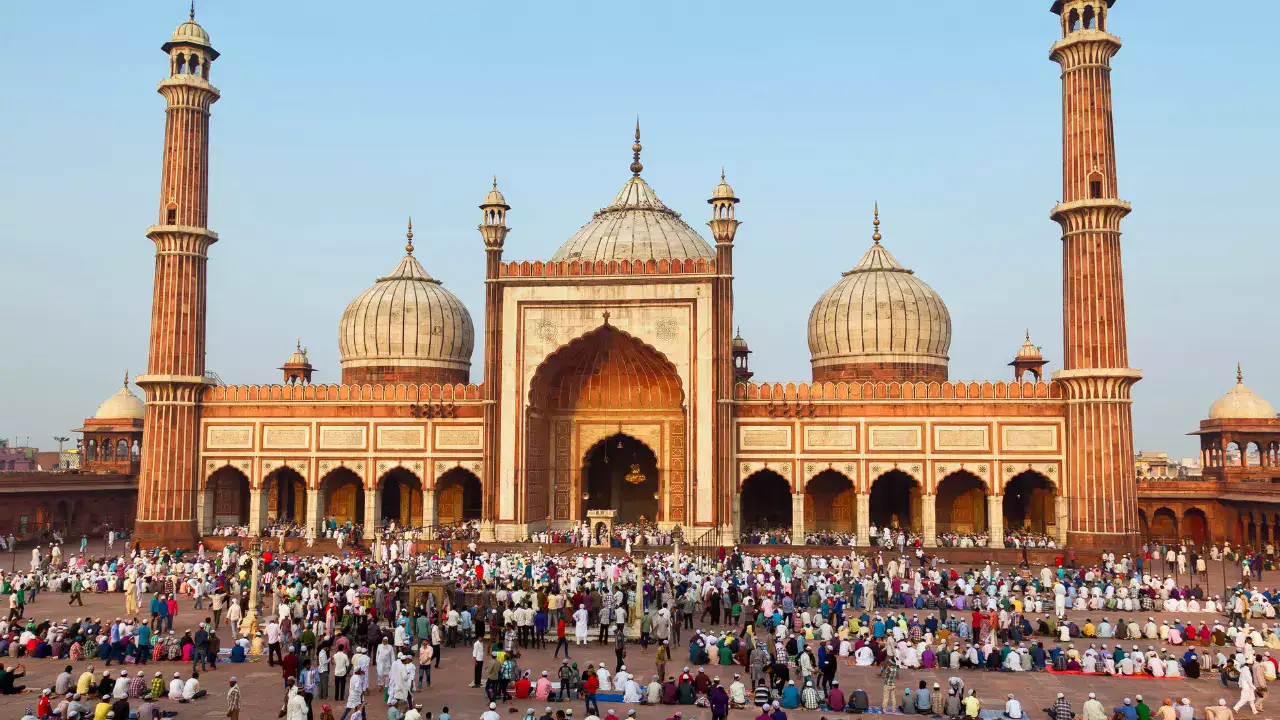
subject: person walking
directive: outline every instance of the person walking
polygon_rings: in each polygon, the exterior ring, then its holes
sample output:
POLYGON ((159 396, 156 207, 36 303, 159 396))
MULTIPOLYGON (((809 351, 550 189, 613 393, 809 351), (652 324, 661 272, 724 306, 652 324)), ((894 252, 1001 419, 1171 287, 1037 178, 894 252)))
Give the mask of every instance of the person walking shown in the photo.
POLYGON ((231 677, 229 681, 229 689, 227 695, 227 708, 226 717, 232 720, 238 720, 242 706, 241 691, 235 677, 231 677))
POLYGON ((1240 672, 1239 681, 1239 686, 1240 694, 1239 699, 1233 707, 1233 711, 1239 711, 1246 703, 1250 708, 1251 712, 1255 714, 1259 712, 1257 697, 1256 686, 1254 682, 1253 675, 1250 668, 1246 668, 1240 672))

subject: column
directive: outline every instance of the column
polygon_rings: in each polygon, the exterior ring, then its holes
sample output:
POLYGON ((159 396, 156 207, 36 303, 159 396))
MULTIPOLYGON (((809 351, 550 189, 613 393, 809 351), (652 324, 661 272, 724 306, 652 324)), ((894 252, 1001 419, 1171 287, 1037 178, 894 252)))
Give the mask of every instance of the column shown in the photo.
POLYGON ((249 509, 249 532, 252 537, 258 537, 264 528, 267 512, 267 494, 264 488, 250 488, 249 509))
POLYGON ((1003 501, 1003 495, 990 495, 987 499, 988 504, 987 515, 990 540, 989 548, 1004 548, 1003 501))
POLYGON ((206 488, 200 491, 197 498, 198 504, 199 532, 201 536, 209 534, 215 525, 215 487, 206 479, 206 488))
POLYGON ((925 547, 936 547, 936 496, 932 494, 923 494, 921 498, 922 532, 923 537, 922 542, 925 547))
POLYGON ((321 526, 323 515, 323 511, 320 492, 318 488, 314 488, 308 487, 306 499, 306 517, 305 519, 308 535, 317 539, 323 536, 323 530, 321 526))
POLYGON ((858 493, 856 496, 856 541, 858 546, 865 547, 870 546, 870 515, 869 506, 870 496, 866 493, 858 493))
POLYGON ((1056 498, 1056 515, 1055 519, 1056 539, 1059 548, 1065 547, 1067 543, 1067 533, 1068 523, 1069 503, 1066 497, 1059 495, 1056 498))
POLYGON ((438 520, 436 512, 436 498, 433 490, 424 490, 422 496, 422 503, 423 515, 421 523, 424 527, 436 526, 438 520))
POLYGON ((364 534, 366 538, 370 538, 374 536, 380 524, 380 500, 379 493, 375 490, 370 490, 366 489, 364 493, 364 503, 365 507, 364 520, 364 534))
POLYGON ((805 525, 804 516, 805 494, 802 492, 793 495, 792 508, 792 545, 805 545, 805 525))
POLYGON ((741 524, 741 492, 733 492, 732 521, 733 537, 730 544, 737 545, 742 535, 741 524))

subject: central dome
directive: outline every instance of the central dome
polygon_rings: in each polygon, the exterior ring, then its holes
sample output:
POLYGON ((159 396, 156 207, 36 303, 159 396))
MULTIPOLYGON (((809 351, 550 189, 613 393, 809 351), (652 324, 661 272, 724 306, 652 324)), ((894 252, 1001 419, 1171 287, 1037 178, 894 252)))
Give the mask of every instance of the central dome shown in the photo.
POLYGON ((640 163, 639 125, 633 150, 635 158, 631 166, 633 174, 608 206, 600 210, 558 249, 552 258, 554 262, 578 260, 661 260, 712 259, 716 255, 711 245, 675 212, 663 204, 654 191, 640 176, 643 167, 640 163))
POLYGON ((873 245, 854 268, 823 294, 811 311, 808 328, 814 382, 865 381, 946 381, 951 331, 949 312, 940 296, 910 270, 905 268, 881 245, 877 212, 873 245))
POLYGON ((1255 419, 1273 419, 1277 416, 1271 404, 1263 398, 1257 395, 1243 384, 1242 373, 1238 365, 1237 372, 1237 383, 1230 391, 1213 403, 1209 411, 1209 418, 1216 420, 1255 419))

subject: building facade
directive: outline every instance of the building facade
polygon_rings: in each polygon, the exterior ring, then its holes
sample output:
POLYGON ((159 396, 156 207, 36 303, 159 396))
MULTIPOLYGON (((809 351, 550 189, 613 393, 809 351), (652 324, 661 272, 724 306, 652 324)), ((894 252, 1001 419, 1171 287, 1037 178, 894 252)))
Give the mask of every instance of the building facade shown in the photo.
POLYGON ((1110 0, 1061 0, 1052 4, 1062 31, 1050 54, 1063 70, 1063 198, 1050 215, 1062 227, 1064 368, 1043 380, 1044 359, 1029 340, 1013 354, 1013 382, 954 382, 949 376, 950 316, 943 298, 889 252, 875 209, 869 249, 816 300, 807 324, 813 374, 808 382, 751 383, 747 341, 735 333, 733 259, 737 246, 739 198, 722 174, 708 201, 708 238, 660 199, 643 175, 640 127, 636 127, 629 175, 615 195, 545 261, 509 260, 507 201, 495 182, 481 204, 479 231, 486 251, 482 385, 471 383, 475 328, 469 311, 415 256, 410 224, 403 258, 348 305, 339 322, 342 384, 315 384, 300 343, 279 385, 223 385, 205 375, 205 267, 217 235, 208 228, 209 109, 221 94, 209 81, 218 53, 193 17, 164 46, 169 72, 158 88, 167 104, 159 221, 146 232, 157 248, 149 362, 138 383, 146 392, 136 533, 144 542, 189 544, 215 527, 289 521, 315 528, 326 518, 375 528, 384 523, 417 526, 478 520, 484 539, 520 540, 541 529, 574 527, 595 510, 613 510, 619 522, 650 522, 726 543, 748 528, 785 527, 797 542, 813 531, 852 533, 865 543, 873 525, 911 528, 932 546, 940 533, 1040 532, 1083 547, 1132 546, 1138 531, 1129 389, 1141 374, 1127 367, 1119 225, 1130 205, 1118 199, 1108 69, 1121 42, 1108 32, 1110 0))

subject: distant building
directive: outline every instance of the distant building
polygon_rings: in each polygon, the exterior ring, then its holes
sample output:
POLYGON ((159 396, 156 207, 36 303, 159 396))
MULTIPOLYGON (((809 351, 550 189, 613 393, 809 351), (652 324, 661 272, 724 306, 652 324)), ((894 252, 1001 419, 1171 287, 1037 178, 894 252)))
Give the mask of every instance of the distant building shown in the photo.
POLYGON ((38 470, 37 449, 29 447, 12 447, 8 440, 0 439, 0 471, 16 471, 23 472, 38 470))
POLYGON ((1135 456, 1134 464, 1136 477, 1143 478, 1175 478, 1179 476, 1179 466, 1171 461, 1166 452, 1146 451, 1139 451, 1135 456))

